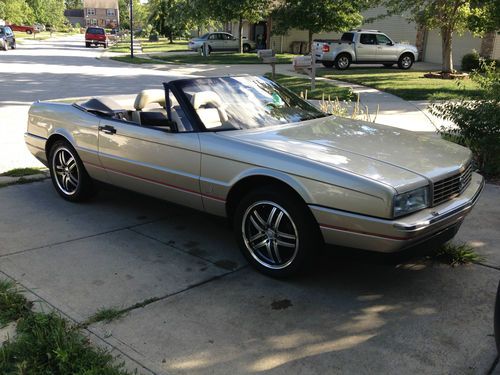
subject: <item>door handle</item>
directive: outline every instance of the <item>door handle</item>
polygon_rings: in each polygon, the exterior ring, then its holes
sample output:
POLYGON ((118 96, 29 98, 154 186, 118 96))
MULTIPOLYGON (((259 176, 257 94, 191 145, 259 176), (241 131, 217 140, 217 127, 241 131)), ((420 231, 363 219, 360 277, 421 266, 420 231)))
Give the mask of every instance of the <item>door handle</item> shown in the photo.
POLYGON ((103 126, 99 126, 98 129, 98 130, 103 132, 107 134, 116 134, 116 130, 113 126, 107 125, 103 126))

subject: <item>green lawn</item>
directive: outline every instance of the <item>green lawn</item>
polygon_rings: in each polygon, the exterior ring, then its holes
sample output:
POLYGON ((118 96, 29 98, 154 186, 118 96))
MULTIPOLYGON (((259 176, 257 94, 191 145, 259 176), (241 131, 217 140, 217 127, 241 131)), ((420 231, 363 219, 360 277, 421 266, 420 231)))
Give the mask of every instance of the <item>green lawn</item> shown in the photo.
MULTIPOLYGON (((46 31, 38 33, 32 34, 28 34, 24 32, 17 31, 13 32, 15 33, 16 40, 22 42, 22 41, 27 39, 44 40, 51 38, 50 32, 46 31)), ((52 32, 52 37, 61 37, 75 35, 80 34, 77 32, 52 32)))
MULTIPOLYGON (((225 64, 229 65, 236 64, 260 64, 263 62, 258 58, 256 53, 213 53, 206 57, 194 53, 192 54, 165 56, 152 56, 153 58, 161 60, 167 63, 178 64, 225 64)), ((277 54, 277 64, 291 64, 292 60, 295 55, 289 54, 277 54)))
POLYGON ((143 53, 160 52, 186 51, 189 49, 187 48, 188 40, 174 40, 174 42, 172 45, 166 38, 162 38, 157 42, 151 42, 145 41, 141 43, 143 53))
POLYGON ((423 75, 426 72, 412 70, 406 71, 402 71, 398 69, 378 68, 360 68, 354 67, 344 71, 329 69, 318 69, 317 75, 322 77, 356 83, 375 88, 395 95, 407 100, 429 100, 433 99, 438 100, 457 99, 465 96, 470 97, 477 97, 481 90, 471 80, 451 80, 424 78, 423 75))
POLYGON ((114 52, 122 52, 126 53, 130 52, 130 41, 124 41, 122 42, 118 42, 110 46, 109 51, 114 52))
MULTIPOLYGON (((275 81, 284 86, 298 95, 302 93, 305 95, 307 89, 307 99, 322 99, 323 94, 326 100, 329 96, 333 101, 336 97, 340 100, 352 99, 352 94, 350 89, 336 86, 323 81, 317 81, 315 90, 311 91, 311 83, 309 78, 302 78, 280 74, 276 74, 275 81)), ((267 73, 266 76, 271 79, 271 73, 267 73)))

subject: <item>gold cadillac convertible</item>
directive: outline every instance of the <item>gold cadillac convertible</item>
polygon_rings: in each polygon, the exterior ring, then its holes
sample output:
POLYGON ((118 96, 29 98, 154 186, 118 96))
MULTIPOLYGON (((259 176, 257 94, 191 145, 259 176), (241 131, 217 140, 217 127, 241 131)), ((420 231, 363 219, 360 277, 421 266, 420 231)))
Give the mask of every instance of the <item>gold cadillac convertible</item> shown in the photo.
POLYGON ((264 273, 278 277, 294 274, 314 259, 317 251, 324 243, 381 252, 395 252, 425 243, 437 244, 451 239, 477 200, 484 185, 483 178, 473 171, 471 151, 456 144, 391 127, 338 117, 324 113, 273 81, 262 77, 225 77, 184 79, 163 83, 163 89, 142 91, 128 102, 118 104, 117 98, 99 97, 72 104, 37 102, 31 105, 25 141, 32 154, 49 167, 54 187, 63 198, 73 202, 83 200, 91 194, 97 180, 228 218, 232 224, 241 250, 250 263, 264 273))

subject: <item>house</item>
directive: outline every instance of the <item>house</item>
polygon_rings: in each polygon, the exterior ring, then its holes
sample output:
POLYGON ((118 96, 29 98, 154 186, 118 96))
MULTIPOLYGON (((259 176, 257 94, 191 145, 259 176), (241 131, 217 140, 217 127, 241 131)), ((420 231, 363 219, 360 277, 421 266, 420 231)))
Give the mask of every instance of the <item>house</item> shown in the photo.
MULTIPOLYGON (((422 61, 441 64, 442 60, 441 43, 441 37, 438 31, 422 28, 413 22, 409 22, 403 15, 394 15, 390 17, 381 18, 369 23, 364 23, 360 28, 379 30, 387 34, 396 42, 403 42, 416 45, 420 53, 419 57, 422 61)), ((256 24, 250 24, 245 21, 243 25, 243 35, 256 41, 259 33, 263 33, 265 42, 262 47, 274 49, 279 52, 292 52, 292 42, 308 42, 308 34, 307 30, 292 29, 284 36, 273 34, 272 29, 272 18, 256 24)), ((471 33, 467 32, 462 35, 454 34, 453 53, 454 64, 459 67, 463 56, 475 50, 485 57, 500 59, 500 35, 497 31, 486 34, 483 38, 474 37, 471 33)), ((364 20, 373 19, 387 12, 381 6, 363 11, 364 20)), ((340 39, 341 33, 327 32, 313 35, 313 39, 340 39)), ((231 22, 225 27, 236 36, 238 32, 238 22, 231 22)))
POLYGON ((73 27, 77 27, 79 25, 80 27, 84 27, 85 25, 84 9, 67 9, 64 11, 64 15, 68 21, 73 27))
POLYGON ((109 28, 115 28, 119 26, 119 11, 118 0, 83 0, 83 7, 85 23, 85 26, 97 26, 109 28))

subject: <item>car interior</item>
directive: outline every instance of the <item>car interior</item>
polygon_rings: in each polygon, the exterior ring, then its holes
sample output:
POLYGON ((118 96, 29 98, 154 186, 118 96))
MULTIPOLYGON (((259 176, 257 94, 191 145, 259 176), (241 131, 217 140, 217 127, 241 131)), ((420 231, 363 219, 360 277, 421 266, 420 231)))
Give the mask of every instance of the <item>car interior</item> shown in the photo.
MULTIPOLYGON (((133 105, 133 109, 126 109, 128 106, 120 104, 114 100, 108 97, 95 97, 81 103, 75 103, 79 108, 102 117, 106 117, 128 122, 142 126, 165 131, 174 131, 183 132, 192 130, 192 127, 183 110, 173 95, 169 95, 170 103, 171 122, 168 118, 166 106, 165 91, 160 89, 148 89, 140 92, 135 98, 133 105)), ((193 94, 189 98, 194 109, 207 129, 219 127, 228 121, 228 116, 224 107, 222 100, 218 94, 212 91, 202 91, 193 94)))
POLYGON ((81 103, 75 103, 76 106, 86 111, 100 116, 128 122, 138 125, 165 131, 186 131, 193 130, 182 109, 173 96, 170 96, 171 104, 171 122, 168 118, 166 107, 165 91, 160 89, 150 89, 141 91, 135 98, 132 109, 127 109, 128 105, 122 105, 108 97, 96 97, 81 103))

